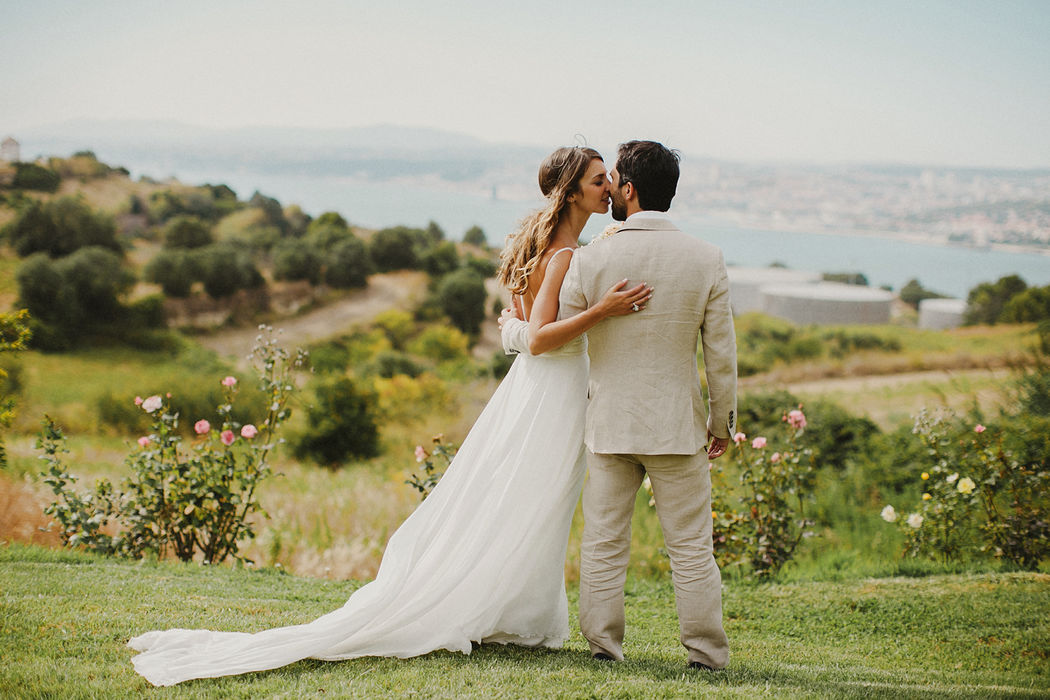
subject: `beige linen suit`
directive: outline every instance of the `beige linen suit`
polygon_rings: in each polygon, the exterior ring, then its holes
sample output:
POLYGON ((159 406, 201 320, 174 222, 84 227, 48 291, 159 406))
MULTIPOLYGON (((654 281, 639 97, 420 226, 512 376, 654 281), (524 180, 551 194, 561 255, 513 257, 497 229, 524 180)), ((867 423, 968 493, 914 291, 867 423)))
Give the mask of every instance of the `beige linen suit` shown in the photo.
MULTIPOLYGON (((672 568, 682 640, 691 660, 719 669, 728 662, 728 642, 721 623, 721 577, 713 556, 710 476, 705 447, 708 429, 717 437, 731 438, 736 430, 736 353, 727 276, 722 253, 717 247, 679 231, 665 214, 642 211, 629 218, 618 233, 576 250, 561 288, 559 317, 573 316, 593 304, 617 281, 645 282, 654 287, 654 295, 641 313, 606 319, 588 332, 590 363, 589 397, 585 433, 589 469, 583 497, 585 523, 581 549, 580 626, 593 651, 623 659, 624 615, 623 591, 629 557, 631 522, 637 490, 648 473, 672 568), (709 416, 702 395, 697 363, 698 338, 702 344, 710 397, 709 416)), ((505 323, 502 337, 507 350, 527 351, 527 323, 505 323)))

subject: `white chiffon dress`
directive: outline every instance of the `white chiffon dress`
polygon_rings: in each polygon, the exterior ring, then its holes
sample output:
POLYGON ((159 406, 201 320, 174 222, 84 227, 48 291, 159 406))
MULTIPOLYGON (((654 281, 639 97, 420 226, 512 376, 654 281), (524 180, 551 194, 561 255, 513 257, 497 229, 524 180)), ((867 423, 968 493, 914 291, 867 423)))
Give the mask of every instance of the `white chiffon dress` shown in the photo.
POLYGON ((341 660, 366 656, 411 657, 442 649, 470 654, 473 642, 498 642, 540 647, 559 647, 569 636, 564 567, 569 529, 584 477, 583 444, 588 368, 585 338, 580 338, 555 351, 538 356, 519 355, 466 438, 439 484, 389 539, 376 579, 353 593, 344 606, 309 623, 249 633, 178 629, 149 632, 131 639, 127 645, 141 652, 132 659, 136 671, 154 685, 172 685, 189 679, 224 676, 276 668, 304 659, 341 660))

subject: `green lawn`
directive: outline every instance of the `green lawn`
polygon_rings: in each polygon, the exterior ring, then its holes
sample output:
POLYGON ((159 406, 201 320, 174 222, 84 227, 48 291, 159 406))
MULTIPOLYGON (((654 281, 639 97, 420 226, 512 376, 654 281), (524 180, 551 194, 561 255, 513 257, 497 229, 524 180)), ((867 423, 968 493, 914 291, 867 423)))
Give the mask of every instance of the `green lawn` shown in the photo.
POLYGON ((411 660, 365 659, 336 663, 305 661, 279 670, 238 677, 197 681, 156 691, 132 671, 126 639, 149 629, 179 626, 251 631, 307 621, 342 604, 358 584, 226 568, 166 563, 132 563, 10 544, 0 548, 0 697, 123 697, 148 692, 158 697, 685 697, 715 695, 722 697, 1050 697, 1050 576, 1039 574, 983 574, 759 585, 730 582, 724 592, 724 609, 733 651, 729 669, 715 674, 686 671, 684 650, 679 646, 671 587, 666 578, 629 580, 627 662, 611 665, 591 661, 577 631, 562 651, 539 651, 485 644, 469 656, 440 652, 411 660))

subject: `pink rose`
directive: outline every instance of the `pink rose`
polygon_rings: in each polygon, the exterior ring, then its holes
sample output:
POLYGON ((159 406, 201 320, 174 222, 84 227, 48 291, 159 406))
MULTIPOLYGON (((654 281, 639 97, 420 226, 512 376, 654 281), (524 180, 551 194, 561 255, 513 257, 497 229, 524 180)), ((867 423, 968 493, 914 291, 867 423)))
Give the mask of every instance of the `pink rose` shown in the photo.
POLYGON ((775 452, 771 455, 770 460, 771 463, 776 463, 780 461, 781 457, 780 453, 779 452, 775 452))
POLYGON ((194 424, 194 430, 196 434, 201 435, 205 434, 209 432, 211 427, 209 422, 207 420, 201 419, 194 424))
POLYGON ((974 431, 979 434, 984 432, 987 428, 981 424, 977 424, 974 428, 974 431))
POLYGON ((805 428, 807 424, 806 418, 802 411, 798 409, 790 411, 787 415, 787 421, 791 426, 793 428, 797 430, 805 428))
POLYGON ((752 448, 756 449, 760 449, 765 447, 767 443, 766 438, 762 437, 757 437, 753 439, 751 444, 752 448))
POLYGON ((139 438, 137 442, 141 448, 147 448, 150 443, 150 438, 145 436, 139 438))
POLYGON ((227 376, 221 381, 222 385, 228 387, 232 387, 236 385, 237 381, 235 377, 231 376, 227 376))
POLYGON ((743 432, 738 432, 733 436, 734 443, 739 444, 746 440, 746 436, 743 432))
POLYGON ((220 438, 223 443, 228 446, 232 445, 236 438, 235 434, 230 430, 225 430, 220 433, 220 438))
POLYGON ((420 445, 415 446, 415 456, 417 463, 422 462, 426 459, 427 455, 426 450, 420 445))
POLYGON ((137 406, 141 406, 143 402, 144 401, 142 397, 138 396, 136 396, 134 400, 135 405, 137 406))
POLYGON ((243 438, 250 439, 254 438, 258 434, 258 430, 255 426, 251 424, 247 424, 242 427, 240 433, 243 438))
POLYGON ((160 396, 154 395, 147 398, 142 401, 141 408, 148 413, 152 413, 157 410, 162 406, 163 401, 160 396))

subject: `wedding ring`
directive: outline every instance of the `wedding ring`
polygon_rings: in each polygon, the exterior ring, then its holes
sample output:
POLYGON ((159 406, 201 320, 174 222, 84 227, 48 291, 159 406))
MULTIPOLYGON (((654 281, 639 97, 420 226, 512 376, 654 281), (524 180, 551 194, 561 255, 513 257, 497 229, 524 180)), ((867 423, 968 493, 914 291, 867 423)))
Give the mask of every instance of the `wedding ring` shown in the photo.
POLYGON ((637 303, 634 303, 632 306, 633 311, 637 312, 638 310, 639 312, 640 308, 637 303))

